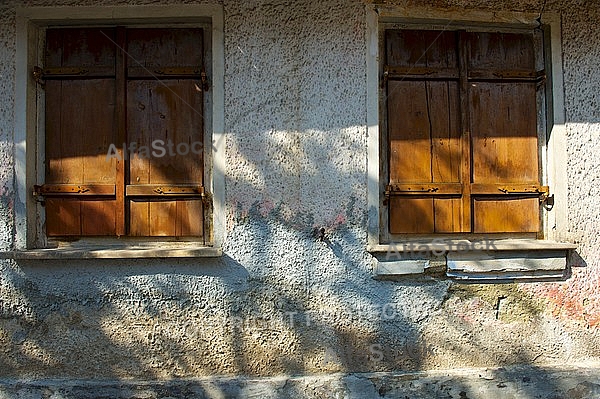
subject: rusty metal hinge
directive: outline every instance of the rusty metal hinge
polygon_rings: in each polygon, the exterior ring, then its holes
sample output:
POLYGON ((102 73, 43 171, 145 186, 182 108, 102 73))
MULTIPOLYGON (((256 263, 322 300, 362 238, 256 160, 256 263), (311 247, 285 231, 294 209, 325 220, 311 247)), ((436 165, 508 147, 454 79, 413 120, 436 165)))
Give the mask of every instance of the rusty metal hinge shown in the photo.
POLYGON ((382 83, 381 84, 381 88, 385 88, 387 84, 389 76, 389 68, 386 64, 384 67, 382 83))
POLYGON ((204 91, 208 91, 210 87, 208 80, 207 75, 205 71, 202 71, 201 74, 201 79, 202 87, 204 91))
POLYGON ((43 81, 43 77, 44 73, 42 68, 38 66, 34 66, 33 68, 33 72, 32 73, 34 81, 43 89, 45 88, 45 82, 43 81))

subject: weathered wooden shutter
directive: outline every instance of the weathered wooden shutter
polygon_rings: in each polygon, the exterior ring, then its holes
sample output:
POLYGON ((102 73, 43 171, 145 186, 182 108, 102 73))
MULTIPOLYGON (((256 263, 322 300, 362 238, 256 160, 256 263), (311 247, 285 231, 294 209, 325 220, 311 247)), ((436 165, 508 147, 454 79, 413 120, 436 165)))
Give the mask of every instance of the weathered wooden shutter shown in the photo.
POLYGON ((48 236, 183 236, 204 237, 203 98, 203 37, 201 29, 128 29, 120 28, 48 29, 45 64, 43 71, 46 87, 46 169, 45 184, 37 188, 38 194, 44 195, 46 207, 46 228, 48 236), (119 150, 110 152, 111 144, 119 150))
POLYGON ((386 35, 386 61, 384 79, 387 87, 388 183, 386 187, 389 209, 389 230, 391 234, 414 233, 534 233, 540 230, 539 196, 545 189, 540 186, 538 147, 536 87, 543 72, 536 71, 534 43, 532 34, 475 33, 416 30, 387 30, 386 35))
POLYGON ((107 162, 106 153, 108 146, 116 141, 115 100, 115 50, 113 29, 47 29, 44 75, 46 82, 46 120, 45 153, 46 161, 45 184, 40 191, 45 196, 47 236, 116 235, 116 202, 115 194, 116 176, 116 163, 114 159, 107 162))
POLYGON ((459 106, 459 75, 455 32, 397 30, 386 32, 387 62, 385 74, 387 81, 387 103, 389 150, 389 184, 386 189, 389 195, 389 227, 391 233, 435 233, 461 231, 462 203, 460 111, 459 106))
POLYGON ((201 29, 129 29, 127 35, 128 60, 127 77, 127 123, 128 141, 137 143, 138 149, 144 146, 155 152, 148 157, 134 156, 130 159, 129 178, 126 192, 130 209, 130 234, 134 236, 203 236, 204 227, 203 214, 203 155, 192 150, 202 149, 204 132, 203 127, 203 88, 199 78, 202 71, 203 41, 201 29), (162 156, 163 151, 155 147, 162 147, 167 152, 162 156))
POLYGON ((537 76, 533 36, 529 34, 483 33, 462 33, 468 59, 469 92, 468 96, 469 108, 469 124, 472 137, 472 168, 473 228, 475 233, 520 232, 537 232, 540 228, 540 205, 539 201, 540 177, 538 162, 538 141, 536 87, 537 76))

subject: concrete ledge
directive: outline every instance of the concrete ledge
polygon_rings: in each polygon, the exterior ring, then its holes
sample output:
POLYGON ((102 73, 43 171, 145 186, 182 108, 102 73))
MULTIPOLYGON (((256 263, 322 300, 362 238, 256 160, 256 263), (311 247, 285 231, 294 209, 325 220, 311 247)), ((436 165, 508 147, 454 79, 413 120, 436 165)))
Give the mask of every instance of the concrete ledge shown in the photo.
POLYGON ((577 245, 569 243, 565 243, 546 240, 526 239, 489 239, 485 238, 479 239, 464 239, 460 240, 456 239, 442 239, 434 237, 430 239, 405 240, 392 243, 369 246, 367 250, 372 253, 383 253, 392 255, 400 253, 431 253, 441 255, 447 252, 490 251, 532 251, 555 250, 573 250, 577 249, 577 245))
POLYGON ((45 249, 40 249, 9 251, 0 252, 0 259, 14 259, 33 260, 56 259, 112 259, 135 258, 197 258, 218 257, 222 256, 222 250, 219 248, 199 246, 165 247, 166 248, 126 246, 124 247, 100 247, 74 248, 64 247, 45 249))
POLYGON ((474 252, 452 252, 447 254, 447 276, 462 279, 496 279, 562 278, 567 270, 567 251, 545 250, 537 251, 506 251, 478 253, 474 252))
POLYGON ((234 377, 222 377, 160 381, 141 381, 125 380, 103 381, 75 380, 0 380, 0 399, 17 398, 35 398, 50 397, 54 399, 112 399, 119 398, 123 399, 144 398, 150 399, 185 398, 257 398, 270 399, 293 398, 359 398, 364 399, 397 398, 426 399, 437 398, 474 399, 484 398, 507 399, 560 398, 597 399, 600 395, 600 364, 588 364, 556 367, 517 366, 489 369, 466 369, 411 373, 334 374, 315 376, 256 378, 234 377))

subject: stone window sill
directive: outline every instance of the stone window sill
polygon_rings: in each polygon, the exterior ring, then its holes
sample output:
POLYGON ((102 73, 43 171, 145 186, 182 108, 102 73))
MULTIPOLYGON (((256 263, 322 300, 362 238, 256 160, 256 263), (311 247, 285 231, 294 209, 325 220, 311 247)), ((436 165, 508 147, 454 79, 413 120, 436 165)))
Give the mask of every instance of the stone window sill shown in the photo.
POLYGON ((60 246, 56 248, 32 249, 8 251, 0 252, 0 259, 35 260, 58 259, 131 259, 156 258, 213 258, 222 256, 222 249, 218 248, 198 245, 197 244, 191 245, 187 244, 179 245, 172 243, 154 243, 150 244, 132 244, 110 245, 86 245, 60 246))
POLYGON ((386 245, 371 246, 367 249, 374 255, 374 270, 376 278, 382 278, 443 272, 448 277, 465 280, 505 280, 528 279, 563 279, 567 268, 567 258, 569 251, 575 250, 577 245, 552 241, 529 239, 475 240, 446 240, 436 239, 429 241, 407 241, 386 245))

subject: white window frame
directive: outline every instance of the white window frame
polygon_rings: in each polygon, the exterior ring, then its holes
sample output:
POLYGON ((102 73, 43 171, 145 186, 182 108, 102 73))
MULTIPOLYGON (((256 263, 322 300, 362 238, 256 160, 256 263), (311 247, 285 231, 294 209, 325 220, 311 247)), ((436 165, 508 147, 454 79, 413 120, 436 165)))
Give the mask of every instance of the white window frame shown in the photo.
MULTIPOLYGON (((465 240, 448 240, 420 241, 408 239, 404 242, 382 243, 382 225, 383 197, 380 180, 380 114, 381 100, 380 73, 382 30, 391 24, 402 24, 437 27, 446 26, 452 30, 468 27, 482 26, 488 29, 495 26, 501 29, 532 29, 538 26, 540 14, 515 12, 493 12, 474 10, 449 11, 430 8, 404 8, 382 5, 366 5, 367 31, 367 68, 368 194, 368 235, 367 250, 374 254, 375 272, 379 276, 422 273, 429 268, 437 269, 442 263, 450 267, 452 251, 469 250, 469 257, 475 259, 484 252, 489 257, 488 247, 465 240), (445 254, 445 259, 435 261, 427 256, 428 253, 445 254), (396 261, 389 261, 390 253, 396 257, 396 261), (384 263, 383 254, 388 258, 384 263)), ((567 156, 561 40, 561 22, 559 14, 545 13, 540 17, 546 31, 545 51, 551 54, 545 58, 549 79, 547 99, 546 122, 551 128, 550 138, 542 144, 543 184, 549 186, 554 199, 552 211, 543 211, 543 240, 525 239, 508 239, 494 241, 492 247, 507 256, 509 251, 512 259, 522 254, 523 258, 541 258, 540 262, 514 262, 514 276, 519 277, 548 264, 547 259, 559 254, 559 261, 554 261, 554 268, 565 269, 567 251, 575 249, 574 245, 562 242, 567 237, 567 156)))
POLYGON ((167 6, 53 7, 26 7, 17 9, 16 89, 15 98, 15 167, 17 196, 15 210, 16 238, 15 249, 11 255, 16 258, 100 258, 147 257, 207 257, 220 256, 225 238, 224 181, 225 157, 224 116, 224 60, 223 11, 221 5, 171 5, 167 6), (210 245, 203 245, 190 241, 171 242, 167 243, 148 240, 107 239, 98 241, 95 246, 85 239, 82 246, 44 248, 47 244, 43 223, 44 217, 43 209, 35 199, 32 190, 34 184, 40 184, 44 178, 43 154, 44 150, 44 115, 43 96, 32 75, 33 68, 41 62, 41 46, 47 26, 83 26, 125 25, 130 26, 197 26, 208 29, 208 49, 207 68, 211 89, 205 96, 205 152, 206 185, 212 201, 211 240, 210 245))

